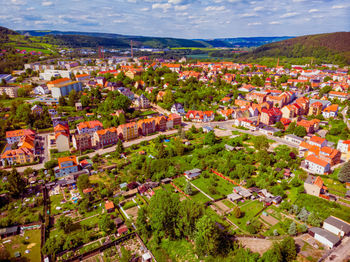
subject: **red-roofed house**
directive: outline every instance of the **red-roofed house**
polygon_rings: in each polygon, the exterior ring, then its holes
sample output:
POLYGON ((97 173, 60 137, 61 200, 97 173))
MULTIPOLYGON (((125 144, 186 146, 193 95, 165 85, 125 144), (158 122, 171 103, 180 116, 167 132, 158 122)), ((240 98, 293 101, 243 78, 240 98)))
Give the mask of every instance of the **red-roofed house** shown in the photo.
POLYGON ((94 121, 90 121, 82 122, 77 125, 77 129, 79 134, 88 133, 94 133, 95 131, 103 129, 103 125, 100 121, 96 120, 92 120, 94 121))
POLYGON ((189 110, 186 115, 185 117, 190 120, 196 122, 209 122, 214 120, 215 116, 214 112, 212 111, 199 111, 189 110))
POLYGON ((306 168, 312 172, 312 173, 319 174, 325 174, 330 172, 330 164, 326 161, 319 158, 313 154, 312 154, 308 156, 307 156, 305 160, 306 168))
POLYGON ((265 124, 266 125, 270 125, 274 124, 279 121, 282 117, 282 112, 277 108, 265 109, 265 108, 261 110, 260 121, 260 122, 265 124))

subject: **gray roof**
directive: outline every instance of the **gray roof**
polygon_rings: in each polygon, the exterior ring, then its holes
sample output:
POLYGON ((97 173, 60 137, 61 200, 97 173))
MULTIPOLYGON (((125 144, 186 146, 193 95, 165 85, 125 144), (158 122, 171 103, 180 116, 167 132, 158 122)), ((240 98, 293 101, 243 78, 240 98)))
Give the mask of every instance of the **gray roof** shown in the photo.
POLYGON ((242 196, 236 193, 232 193, 232 194, 227 195, 227 198, 231 200, 232 201, 238 200, 243 198, 242 197, 242 196))
POLYGON ((285 137, 288 137, 301 141, 305 140, 304 139, 292 134, 289 134, 285 135, 285 137))
POLYGON ((200 173, 201 171, 201 169, 195 168, 194 169, 183 172, 187 175, 192 175, 190 174, 200 173))
POLYGON ((0 231, 0 235, 11 234, 17 232, 18 228, 18 226, 12 226, 14 227, 1 228, 0 231))
POLYGON ((334 245, 336 245, 340 240, 340 238, 328 231, 324 229, 316 227, 312 227, 314 228, 310 228, 309 231, 310 231, 321 236, 325 238, 329 241, 334 245))
POLYGON ((341 230, 346 234, 350 233, 350 224, 335 217, 331 216, 330 216, 323 222, 329 224, 341 230))

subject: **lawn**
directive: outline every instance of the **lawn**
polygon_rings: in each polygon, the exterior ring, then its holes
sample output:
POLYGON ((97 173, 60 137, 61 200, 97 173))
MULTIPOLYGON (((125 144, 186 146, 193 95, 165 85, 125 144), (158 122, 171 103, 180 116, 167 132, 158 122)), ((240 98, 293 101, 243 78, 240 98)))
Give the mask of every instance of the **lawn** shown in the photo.
POLYGON ((157 112, 150 110, 146 110, 148 111, 144 111, 139 115, 142 116, 146 116, 156 114, 157 112))
POLYGON ((80 222, 80 225, 85 225, 91 227, 95 227, 98 223, 100 218, 101 217, 97 215, 97 216, 92 217, 84 220, 80 222))
POLYGON ((41 234, 40 230, 28 230, 24 232, 24 236, 23 237, 19 235, 6 238, 6 240, 11 240, 11 242, 7 243, 4 244, 4 245, 6 249, 9 253, 12 259, 13 257, 14 259, 14 253, 18 251, 21 255, 21 257, 25 257, 26 258, 30 261, 39 261, 40 259, 40 244, 41 234), (25 251, 30 249, 30 253, 26 254, 25 251), (30 237, 27 239, 26 241, 26 237, 30 237))
POLYGON ((17 101, 15 102, 19 101, 23 101, 28 100, 28 96, 27 98, 20 97, 16 97, 18 98, 12 98, 14 99, 8 98, 10 99, 4 99, 0 100, 0 104, 4 105, 4 107, 8 107, 11 106, 11 103, 17 101))
MULTIPOLYGON (((191 199, 198 203, 200 203, 202 204, 207 202, 211 200, 210 199, 206 197, 206 196, 196 189, 197 188, 192 187, 192 192, 191 199)), ((184 191, 185 187, 186 187, 187 181, 185 177, 184 176, 180 176, 173 181, 180 189, 184 191)))
POLYGON ((209 195, 215 199, 218 199, 232 193, 234 185, 227 181, 221 178, 216 175, 211 173, 208 178, 204 177, 204 175, 202 175, 197 179, 193 180, 192 183, 199 188, 204 192, 209 195), (217 186, 214 186, 216 182, 217 186))
POLYGON ((64 199, 62 195, 60 194, 58 195, 54 195, 50 196, 51 206, 51 214, 54 215, 62 213, 64 211, 68 210, 72 210, 76 208, 76 204, 75 206, 71 201, 64 202, 66 203, 61 204, 61 201, 64 199), (56 207, 60 207, 62 209, 58 210, 56 209, 56 207))
POLYGON ((246 230, 246 223, 254 218, 258 212, 262 210, 264 206, 262 205, 264 204, 258 201, 252 201, 247 204, 240 207, 241 213, 241 217, 239 218, 237 218, 231 214, 228 215, 228 219, 230 219, 230 220, 241 228, 245 230, 246 230))

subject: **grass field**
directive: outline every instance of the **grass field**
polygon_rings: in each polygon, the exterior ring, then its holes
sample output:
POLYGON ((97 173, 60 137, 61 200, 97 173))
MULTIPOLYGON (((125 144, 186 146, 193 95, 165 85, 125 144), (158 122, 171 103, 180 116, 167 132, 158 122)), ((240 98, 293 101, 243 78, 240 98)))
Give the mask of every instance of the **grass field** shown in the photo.
POLYGON ((12 98, 14 99, 8 98, 10 99, 4 99, 0 100, 0 104, 2 104, 5 106, 3 107, 7 107, 11 106, 11 103, 15 101, 23 101, 28 100, 28 98, 18 97, 16 98, 12 98))
MULTIPOLYGON (((7 243, 4 244, 4 245, 6 249, 9 253, 12 259, 13 257, 14 259, 14 253, 18 251, 22 255, 20 256, 26 258, 30 261, 40 261, 40 242, 41 234, 40 230, 28 230, 24 232, 24 236, 19 235, 6 238, 6 240, 11 240, 11 242, 7 243), (26 249, 27 250, 31 251, 27 254, 25 253, 26 249), (28 237, 27 241, 26 237, 28 237)), ((4 241, 3 239, 2 244, 4 241)))
MULTIPOLYGON (((209 201, 211 200, 208 198, 203 194, 199 191, 193 187, 192 188, 192 192, 191 199, 199 203, 205 203, 209 201)), ((183 176, 181 176, 177 178, 172 181, 182 190, 184 190, 187 183, 186 178, 183 176)))

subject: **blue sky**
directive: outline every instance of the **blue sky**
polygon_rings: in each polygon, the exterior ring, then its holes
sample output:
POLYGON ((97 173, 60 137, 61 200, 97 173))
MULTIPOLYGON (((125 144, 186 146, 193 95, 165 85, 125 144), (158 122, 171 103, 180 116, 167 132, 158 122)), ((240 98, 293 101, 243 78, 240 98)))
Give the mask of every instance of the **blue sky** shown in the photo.
POLYGON ((133 35, 158 36, 163 36, 185 38, 216 38, 250 36, 271 36, 300 35, 341 31, 350 31, 350 0, 253 0, 249 1, 241 0, 123 0, 0 0, 0 25, 13 29, 44 29, 70 31, 105 32, 133 35))

